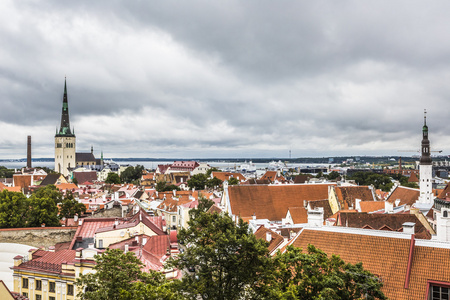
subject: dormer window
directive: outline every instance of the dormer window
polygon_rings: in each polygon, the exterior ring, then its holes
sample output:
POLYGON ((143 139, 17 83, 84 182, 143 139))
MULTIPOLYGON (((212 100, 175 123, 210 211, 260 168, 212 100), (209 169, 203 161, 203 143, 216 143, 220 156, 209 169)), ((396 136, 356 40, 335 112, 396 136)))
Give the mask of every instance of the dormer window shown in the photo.
POLYGON ((446 218, 448 217, 448 211, 446 210, 444 211, 443 212, 443 217, 446 218))

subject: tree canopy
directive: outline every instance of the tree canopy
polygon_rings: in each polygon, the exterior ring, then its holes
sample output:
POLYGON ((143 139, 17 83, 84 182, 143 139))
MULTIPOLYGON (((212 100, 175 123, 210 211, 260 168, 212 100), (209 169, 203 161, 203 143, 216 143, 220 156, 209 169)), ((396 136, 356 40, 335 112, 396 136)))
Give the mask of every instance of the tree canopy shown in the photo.
POLYGON ((267 244, 264 240, 258 239, 249 231, 248 224, 240 220, 237 226, 228 214, 224 216, 216 213, 200 213, 189 221, 189 228, 180 230, 178 237, 190 246, 171 263, 181 270, 194 268, 195 272, 185 274, 178 286, 181 292, 190 299, 225 299, 229 300, 240 299, 247 295, 256 293, 253 289, 264 277, 264 275, 271 264, 271 260, 268 254, 267 244))
POLYGON ((53 184, 40 188, 27 199, 22 193, 16 192, 10 192, 4 189, 0 194, 0 228, 40 227, 43 223, 46 226, 61 226, 59 219, 72 217, 76 214, 81 215, 86 211, 86 207, 74 199, 72 193, 68 191, 65 197, 53 184))
POLYGON ((301 249, 289 246, 284 254, 278 253, 274 258, 275 270, 272 275, 274 279, 269 292, 274 299, 286 299, 284 300, 305 299, 344 300, 369 299, 387 299, 381 290, 382 282, 375 276, 368 271, 363 269, 362 263, 354 264, 345 263, 339 256, 333 255, 329 258, 327 254, 311 245, 308 245, 307 252, 302 252, 301 249))
POLYGON ((180 188, 177 186, 173 184, 168 184, 164 181, 158 181, 155 188, 158 192, 163 192, 177 190, 175 191, 180 191, 180 188))
POLYGON ((142 165, 136 165, 135 167, 131 166, 126 168, 120 175, 120 178, 122 182, 127 183, 135 182, 139 181, 142 175, 144 168, 142 165))
POLYGON ((74 199, 73 195, 69 190, 61 203, 59 213, 59 217, 60 219, 65 218, 70 218, 75 216, 76 215, 80 216, 86 212, 86 206, 82 203, 80 203, 74 199))
POLYGON ((179 299, 171 286, 174 283, 169 283, 162 274, 151 270, 148 273, 141 271, 142 263, 132 252, 125 253, 119 249, 108 249, 101 255, 95 255, 96 264, 94 268, 95 273, 82 274, 75 284, 84 288, 77 296, 81 299, 90 300, 114 300, 137 299, 168 299, 166 300, 179 299))
POLYGON ((121 182, 121 180, 118 174, 113 172, 109 172, 105 181, 105 183, 110 184, 120 184, 121 182))
POLYGON ((392 179, 391 177, 385 174, 380 174, 369 172, 357 172, 347 179, 355 180, 355 182, 359 185, 372 185, 377 189, 381 189, 384 191, 389 191, 392 187, 393 186, 392 179))
POLYGON ((237 178, 233 177, 232 177, 228 179, 228 184, 231 185, 237 185, 239 184, 239 180, 237 178))
POLYGON ((21 193, 15 192, 11 192, 5 189, 0 194, 0 228, 20 228, 26 226, 26 219, 28 208, 28 199, 21 193))

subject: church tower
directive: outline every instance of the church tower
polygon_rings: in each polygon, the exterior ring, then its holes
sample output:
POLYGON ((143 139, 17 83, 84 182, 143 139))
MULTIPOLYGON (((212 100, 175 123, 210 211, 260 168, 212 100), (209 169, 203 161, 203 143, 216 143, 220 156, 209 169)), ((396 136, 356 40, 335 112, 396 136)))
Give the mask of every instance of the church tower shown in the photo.
POLYGON ((76 165, 76 153, 75 155, 76 139, 75 134, 70 130, 69 112, 66 81, 65 79, 63 102, 61 119, 61 123, 59 131, 57 130, 55 137, 55 171, 67 176, 70 174, 68 168, 74 168, 76 165))
POLYGON ((433 204, 434 199, 432 191, 432 162, 430 152, 430 142, 428 138, 428 127, 426 124, 426 110, 424 116, 423 137, 421 145, 421 155, 419 167, 420 177, 420 195, 417 203, 429 204, 433 204))

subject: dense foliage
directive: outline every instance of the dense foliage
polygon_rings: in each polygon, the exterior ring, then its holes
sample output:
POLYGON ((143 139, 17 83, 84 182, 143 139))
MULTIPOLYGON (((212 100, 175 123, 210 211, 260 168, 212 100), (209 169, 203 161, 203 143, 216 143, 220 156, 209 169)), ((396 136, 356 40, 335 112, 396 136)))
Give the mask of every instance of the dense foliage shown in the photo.
POLYGON ((142 175, 144 168, 142 165, 136 165, 135 167, 131 166, 126 168, 122 173, 121 171, 120 177, 121 181, 125 183, 137 183, 140 179, 142 175))
POLYGON ((121 182, 121 180, 118 174, 113 172, 109 172, 105 181, 105 183, 110 184, 120 184, 121 182))
POLYGON ((237 178, 233 177, 231 177, 230 179, 229 177, 228 184, 231 185, 235 185, 239 184, 239 180, 237 178))
POLYGON ((189 188, 192 189, 194 188, 198 190, 202 190, 206 188, 212 188, 220 186, 222 184, 222 180, 219 179, 215 177, 214 178, 210 178, 205 174, 201 173, 199 174, 193 175, 187 182, 189 188))
POLYGON ((412 182, 408 182, 409 178, 400 174, 392 174, 392 175, 372 173, 373 172, 357 172, 347 179, 354 180, 359 185, 373 185, 376 189, 380 189, 387 192, 392 188, 394 184, 392 181, 393 179, 399 181, 402 186, 414 188, 420 188, 417 184, 412 182))
POLYGON ((344 300, 369 299, 387 299, 381 291, 382 283, 379 279, 368 271, 363 269, 361 262, 354 265, 345 263, 339 256, 333 255, 329 258, 327 254, 311 245, 309 245, 306 253, 292 246, 288 247, 285 253, 278 253, 274 258, 275 270, 273 274, 274 281, 271 286, 272 299, 323 299, 336 300, 340 299, 344 300))
POLYGON ((237 225, 229 216, 223 216, 216 213, 201 213, 189 221, 189 228, 180 230, 178 237, 186 244, 191 245, 172 262, 173 266, 182 269, 194 268, 196 272, 186 273, 178 286, 180 291, 190 299, 221 299, 225 300, 242 299, 246 295, 255 294, 254 285, 262 282, 264 275, 271 264, 271 260, 268 254, 267 244, 264 240, 258 239, 249 232, 248 224, 240 220, 237 225))
POLYGON ((373 185, 376 189, 380 189, 386 192, 390 190, 393 186, 392 178, 388 175, 384 174, 380 174, 369 172, 357 172, 347 179, 354 180, 359 185, 373 185))
POLYGON ((0 166, 0 178, 12 178, 14 173, 15 173, 15 170, 13 169, 9 169, 3 166, 0 166))
POLYGON ((157 182, 155 189, 159 192, 174 191, 172 190, 180 191, 180 188, 177 186, 173 184, 168 184, 164 181, 161 181, 157 182))
POLYGON ((95 256, 96 264, 94 268, 95 273, 81 275, 76 284, 84 287, 84 292, 80 291, 77 296, 81 299, 109 300, 136 299, 178 299, 172 288, 173 283, 168 283, 163 275, 155 271, 141 272, 142 262, 131 252, 124 253, 121 249, 107 249, 105 253, 95 256))
POLYGON ((22 193, 16 192, 11 192, 5 189, 0 194, 0 228, 40 227, 41 225, 50 226, 60 226, 60 219, 65 218, 72 217, 76 214, 80 215, 85 212, 86 208, 83 204, 77 202, 73 197, 72 193, 68 192, 65 197, 53 184, 40 188, 27 199, 22 193), (60 210, 58 207, 60 204, 60 210))

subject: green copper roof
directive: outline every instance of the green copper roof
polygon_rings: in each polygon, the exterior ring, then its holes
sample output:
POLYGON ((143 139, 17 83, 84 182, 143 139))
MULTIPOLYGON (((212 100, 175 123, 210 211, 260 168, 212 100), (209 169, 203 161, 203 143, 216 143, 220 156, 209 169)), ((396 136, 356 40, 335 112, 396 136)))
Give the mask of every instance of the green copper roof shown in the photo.
POLYGON ((67 92, 67 87, 66 80, 65 78, 64 88, 63 103, 62 107, 61 122, 60 128, 56 135, 57 136, 64 136, 75 137, 74 132, 72 132, 70 128, 69 113, 68 101, 67 92))

